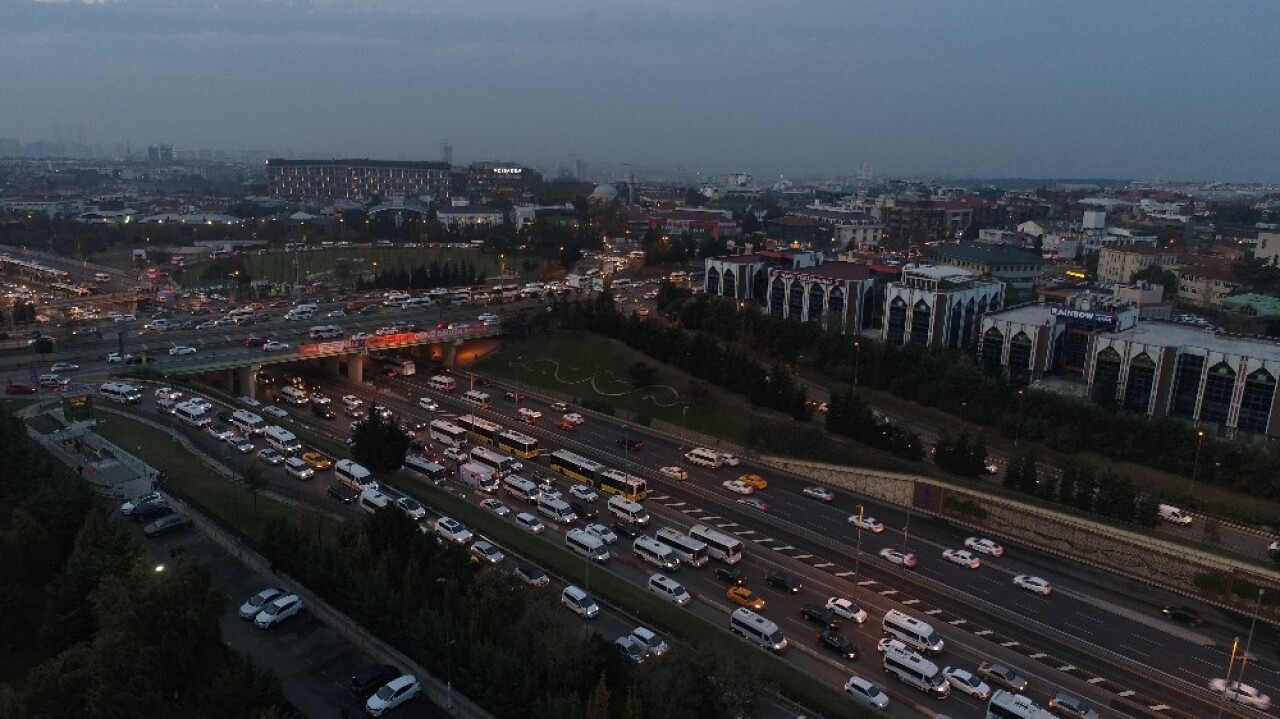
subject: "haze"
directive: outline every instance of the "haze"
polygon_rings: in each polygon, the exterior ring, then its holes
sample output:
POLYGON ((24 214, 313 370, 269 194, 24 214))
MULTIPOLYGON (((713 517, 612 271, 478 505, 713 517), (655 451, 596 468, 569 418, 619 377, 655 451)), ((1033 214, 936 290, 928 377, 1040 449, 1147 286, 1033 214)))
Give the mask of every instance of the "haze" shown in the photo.
POLYGON ((860 2, 525 0, 406 0, 37 2, 10 0, 0 28, 0 136, 47 139, 55 123, 84 123, 91 143, 167 143, 186 148, 293 148, 297 156, 438 159, 441 140, 453 144, 455 163, 487 158, 552 163, 576 158, 718 172, 744 170, 763 176, 851 173, 864 161, 881 173, 1005 177, 1114 177, 1272 181, 1280 177, 1280 93, 1276 92, 1280 6, 1272 2, 860 2))

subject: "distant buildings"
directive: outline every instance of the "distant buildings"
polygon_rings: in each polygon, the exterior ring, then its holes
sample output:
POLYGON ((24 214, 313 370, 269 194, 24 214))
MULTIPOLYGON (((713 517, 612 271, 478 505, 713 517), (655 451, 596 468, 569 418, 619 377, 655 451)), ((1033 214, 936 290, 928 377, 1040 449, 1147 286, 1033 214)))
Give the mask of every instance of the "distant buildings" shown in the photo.
POLYGON ((326 200, 339 199, 361 199, 376 196, 387 197, 412 195, 422 198, 447 196, 449 188, 449 165, 438 162, 416 162, 357 159, 341 160, 302 160, 268 159, 265 168, 268 194, 282 197, 326 200))
POLYGON ((1104 247, 1099 252, 1097 276, 1099 282, 1110 284, 1128 283, 1134 274, 1154 265, 1158 265, 1167 270, 1172 270, 1178 263, 1177 254, 1172 251, 1144 245, 1126 245, 1128 246, 1104 247))
POLYGON ((977 276, 988 276, 1007 283, 1014 290, 1030 290, 1041 275, 1045 262, 1044 257, 1034 252, 1006 245, 971 242, 932 245, 926 248, 925 258, 938 264, 958 267, 969 270, 977 276))

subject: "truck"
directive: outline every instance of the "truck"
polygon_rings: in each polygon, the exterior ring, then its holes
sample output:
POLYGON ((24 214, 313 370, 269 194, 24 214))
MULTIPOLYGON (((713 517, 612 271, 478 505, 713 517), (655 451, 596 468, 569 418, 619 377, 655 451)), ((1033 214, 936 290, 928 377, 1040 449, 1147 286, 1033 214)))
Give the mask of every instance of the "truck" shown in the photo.
POLYGON ((496 490, 498 483, 495 470, 485 465, 473 462, 467 462, 460 465, 458 471, 459 480, 471 488, 488 493, 492 493, 496 490))

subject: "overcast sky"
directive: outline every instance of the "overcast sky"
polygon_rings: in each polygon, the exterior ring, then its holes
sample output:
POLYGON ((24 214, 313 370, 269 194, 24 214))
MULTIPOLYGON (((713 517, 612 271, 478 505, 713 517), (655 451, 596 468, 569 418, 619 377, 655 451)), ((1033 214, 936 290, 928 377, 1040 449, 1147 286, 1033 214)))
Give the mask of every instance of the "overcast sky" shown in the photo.
POLYGON ((879 175, 1115 177, 1265 181, 1280 180, 1280 4, 1272 0, 1213 2, 1094 0, 958 0, 862 2, 858 0, 629 0, 123 0, 48 2, 5 0, 0 19, 0 138, 53 139, 53 123, 83 123, 90 142, 172 143, 176 148, 290 148, 314 156, 438 159, 440 141, 452 142, 455 160, 567 161, 571 158, 695 169, 715 173, 744 169, 763 177, 850 173, 868 161, 879 175))

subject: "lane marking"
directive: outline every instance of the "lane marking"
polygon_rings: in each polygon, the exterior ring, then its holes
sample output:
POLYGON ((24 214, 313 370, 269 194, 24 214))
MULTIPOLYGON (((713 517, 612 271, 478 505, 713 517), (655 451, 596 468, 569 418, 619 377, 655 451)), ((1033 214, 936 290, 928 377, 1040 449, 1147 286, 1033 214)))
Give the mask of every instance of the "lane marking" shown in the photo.
POLYGON ((1011 640, 1009 641, 1003 642, 999 645, 1006 648, 1020 645, 1018 641, 1011 640))
POLYGON ((1153 711, 1165 711, 1170 709, 1169 705, 1159 704, 1147 707, 1153 711))
POLYGON ((876 580, 865 580, 858 582, 858 586, 869 586, 877 584, 876 580))
POLYGON ((905 600, 901 602, 904 606, 911 606, 917 604, 920 600, 912 598, 912 599, 905 600))
POLYGON ((666 506, 676 508, 674 507, 679 507, 686 506, 687 503, 680 501, 676 501, 678 502, 673 502, 666 505, 666 506))
POLYGON ((1132 690, 1125 690, 1116 694, 1118 696, 1124 698, 1131 696, 1137 693, 1132 690))
POLYGON ((882 596, 889 596, 897 594, 897 590, 890 589, 878 593, 882 596))
MULTIPOLYGON (((800 554, 798 555, 793 555, 793 559, 801 560, 813 558, 813 555, 809 554, 800 554)), ((781 550, 789 548, 778 548, 781 550)))
POLYGON ((1037 652, 1030 655, 1028 657, 1034 660, 1037 660, 1047 656, 1049 656, 1045 653, 1041 652, 1037 652))
POLYGON ((1105 679, 1101 677, 1094 677, 1087 680, 1086 681, 1091 684, 1096 684, 1105 681, 1105 679))
POLYGON ((747 529, 741 531, 737 533, 742 536, 755 535, 760 533, 758 531, 752 530, 747 529))
POLYGON ((698 514, 705 512, 706 511, 698 508, 689 508, 681 510, 683 513, 691 515, 698 514))
POLYGON ((783 545, 774 549, 780 551, 784 551, 796 549, 796 547, 789 545, 783 545))
POLYGON ((841 577, 853 576, 854 573, 851 571, 846 571, 842 572, 838 572, 834 576, 841 577))
POLYGON ((815 568, 825 568, 835 566, 834 563, 828 562, 825 562, 812 565, 815 568))
POLYGON ((928 615, 933 615, 940 614, 944 610, 937 608, 929 610, 923 612, 928 615))
POLYGON ((950 625, 955 626, 959 626, 967 623, 967 620, 963 619, 957 619, 949 622, 950 625))
POLYGON ((1066 664, 1066 665, 1059 667, 1057 671, 1063 672, 1067 672, 1076 669, 1075 665, 1070 664, 1066 664))
POLYGON ((773 543, 779 541, 769 537, 762 537, 754 540, 758 543, 773 543))
POLYGON ((994 633, 992 630, 984 630, 986 629, 973 633, 977 636, 986 636, 994 633))

